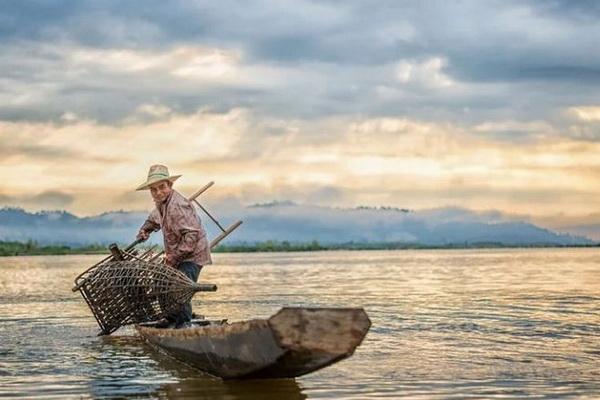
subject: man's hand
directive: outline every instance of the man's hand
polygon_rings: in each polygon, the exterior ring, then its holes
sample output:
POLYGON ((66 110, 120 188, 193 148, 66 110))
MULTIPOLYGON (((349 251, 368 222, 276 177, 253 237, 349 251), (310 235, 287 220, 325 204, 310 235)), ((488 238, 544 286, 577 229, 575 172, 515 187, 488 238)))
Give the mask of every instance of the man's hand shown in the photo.
POLYGON ((136 238, 139 240, 146 241, 149 237, 149 233, 143 230, 140 230, 137 235, 136 238))

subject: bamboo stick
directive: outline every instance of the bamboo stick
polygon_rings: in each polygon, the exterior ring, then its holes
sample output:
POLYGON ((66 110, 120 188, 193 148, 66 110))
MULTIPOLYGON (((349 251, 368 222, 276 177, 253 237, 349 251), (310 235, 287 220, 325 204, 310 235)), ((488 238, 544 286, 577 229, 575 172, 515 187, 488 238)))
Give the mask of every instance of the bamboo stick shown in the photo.
POLYGON ((221 234, 211 241, 210 245, 211 249, 213 248, 221 241, 242 224, 242 221, 237 221, 237 222, 233 224, 226 230, 224 230, 222 234, 221 234))
POLYGON ((222 232, 225 232, 225 230, 215 218, 196 200, 194 198, 193 200, 204 213, 209 216, 210 219, 220 228, 222 232))
POLYGON ((210 182, 200 189, 187 199, 190 201, 194 200, 204 192, 214 185, 214 181, 210 181, 210 182))

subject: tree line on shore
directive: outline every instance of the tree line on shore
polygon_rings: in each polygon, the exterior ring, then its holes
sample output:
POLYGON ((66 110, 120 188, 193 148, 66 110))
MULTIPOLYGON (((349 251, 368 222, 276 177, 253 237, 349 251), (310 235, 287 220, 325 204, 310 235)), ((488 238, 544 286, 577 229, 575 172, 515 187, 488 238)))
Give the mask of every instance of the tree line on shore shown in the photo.
MULTIPOLYGON (((221 244, 212 251, 216 253, 265 252, 288 252, 334 250, 379 250, 444 249, 495 248, 525 247, 529 248, 538 247, 594 247, 599 245, 583 245, 571 246, 543 243, 528 245, 513 245, 496 242, 456 243, 437 245, 425 245, 416 243, 396 242, 389 243, 359 242, 352 242, 333 244, 322 244, 315 240, 305 243, 292 243, 288 241, 279 241, 269 240, 264 242, 252 243, 221 244)), ((27 242, 5 241, 0 241, 0 256, 41 255, 93 254, 108 254, 108 247, 103 244, 94 244, 73 247, 65 245, 41 245, 35 241, 29 239, 27 242)))
POLYGON ((72 247, 64 245, 39 245, 36 241, 28 240, 27 242, 5 241, 0 241, 0 256, 36 255, 55 255, 78 254, 98 254, 107 252, 107 246, 97 244, 93 244, 79 247, 72 247))

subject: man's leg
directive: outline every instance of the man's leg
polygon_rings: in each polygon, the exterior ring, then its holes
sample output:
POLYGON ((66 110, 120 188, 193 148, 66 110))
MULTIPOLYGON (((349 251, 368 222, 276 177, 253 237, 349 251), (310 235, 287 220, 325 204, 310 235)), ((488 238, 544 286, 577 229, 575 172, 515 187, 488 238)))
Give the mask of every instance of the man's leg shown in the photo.
MULTIPOLYGON (((202 267, 192 262, 186 261, 178 264, 178 269, 194 282, 197 282, 202 267)), ((192 317, 192 309, 191 300, 185 304, 180 312, 175 315, 175 321, 177 327, 187 322, 191 321, 192 317)))

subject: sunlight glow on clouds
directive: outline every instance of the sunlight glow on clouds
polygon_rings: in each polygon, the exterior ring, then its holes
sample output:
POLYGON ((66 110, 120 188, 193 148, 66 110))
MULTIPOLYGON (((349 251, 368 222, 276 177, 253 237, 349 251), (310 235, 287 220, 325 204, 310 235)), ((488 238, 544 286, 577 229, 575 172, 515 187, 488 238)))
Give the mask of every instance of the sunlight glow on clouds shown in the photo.
MULTIPOLYGON (((425 206, 460 205, 478 209, 496 208, 533 215, 549 213, 564 198, 573 214, 584 213, 587 207, 572 202, 572 195, 597 196, 600 192, 592 183, 600 177, 600 164, 596 155, 600 144, 578 145, 566 138, 518 144, 477 136, 481 126, 470 131, 450 124, 437 124, 406 119, 384 118, 367 119, 331 118, 306 124, 290 122, 291 127, 279 134, 269 134, 265 120, 244 109, 236 109, 224 114, 199 111, 191 115, 175 114, 159 107, 161 119, 152 122, 105 126, 89 121, 60 124, 3 123, 0 127, 0 140, 13 146, 9 155, 0 162, 2 168, 19 169, 20 175, 5 178, 5 187, 21 199, 27 194, 58 191, 73 199, 68 207, 80 213, 101 212, 109 203, 114 208, 146 208, 148 201, 146 194, 131 194, 119 200, 118 194, 130 192, 145 177, 147 165, 158 162, 167 163, 173 172, 185 174, 178 184, 190 193, 210 179, 219 183, 218 197, 235 196, 242 202, 263 201, 281 196, 297 201, 316 201, 322 204, 354 206, 366 201, 412 208, 425 206), (320 131, 326 127, 345 134, 321 139, 307 140, 308 129, 320 131), (525 199, 528 193, 545 193, 546 199, 537 198, 535 209, 525 199), (326 187, 337 188, 333 198, 315 197, 318 192, 327 195, 326 187), (579 170, 587 168, 596 172, 582 175, 579 170)), ((512 121, 488 125, 493 128, 512 126, 512 121)), ((272 121, 281 128, 281 121, 272 121)))
POLYGON ((18 1, 6 7, 6 28, 0 32, 0 162, 3 175, 0 204, 38 208, 63 207, 84 215, 115 209, 147 209, 150 205, 147 194, 132 191, 143 180, 151 163, 163 163, 184 176, 177 185, 190 193, 211 179, 217 182, 212 198, 248 204, 281 199, 335 206, 380 205, 414 208, 457 206, 548 218, 560 210, 565 220, 595 213, 600 189, 600 95, 597 89, 600 67, 597 45, 600 11, 584 2, 435 2, 389 2, 377 8, 367 2, 321 3, 302 1, 284 4, 262 3, 246 8, 225 0, 221 2, 147 3, 143 14, 135 2, 85 4, 48 13, 56 6, 39 3, 37 14, 18 1))
POLYGON ((85 68, 86 66, 94 68, 106 68, 113 71, 134 72, 158 72, 165 71, 175 76, 186 78, 206 80, 225 79, 231 79, 240 56, 220 49, 189 47, 178 47, 166 52, 122 50, 116 49, 100 49, 80 48, 72 50, 70 64, 77 68, 85 68))
POLYGON ((573 107, 568 110, 575 115, 579 119, 587 122, 600 121, 600 106, 583 106, 579 107, 573 107))

